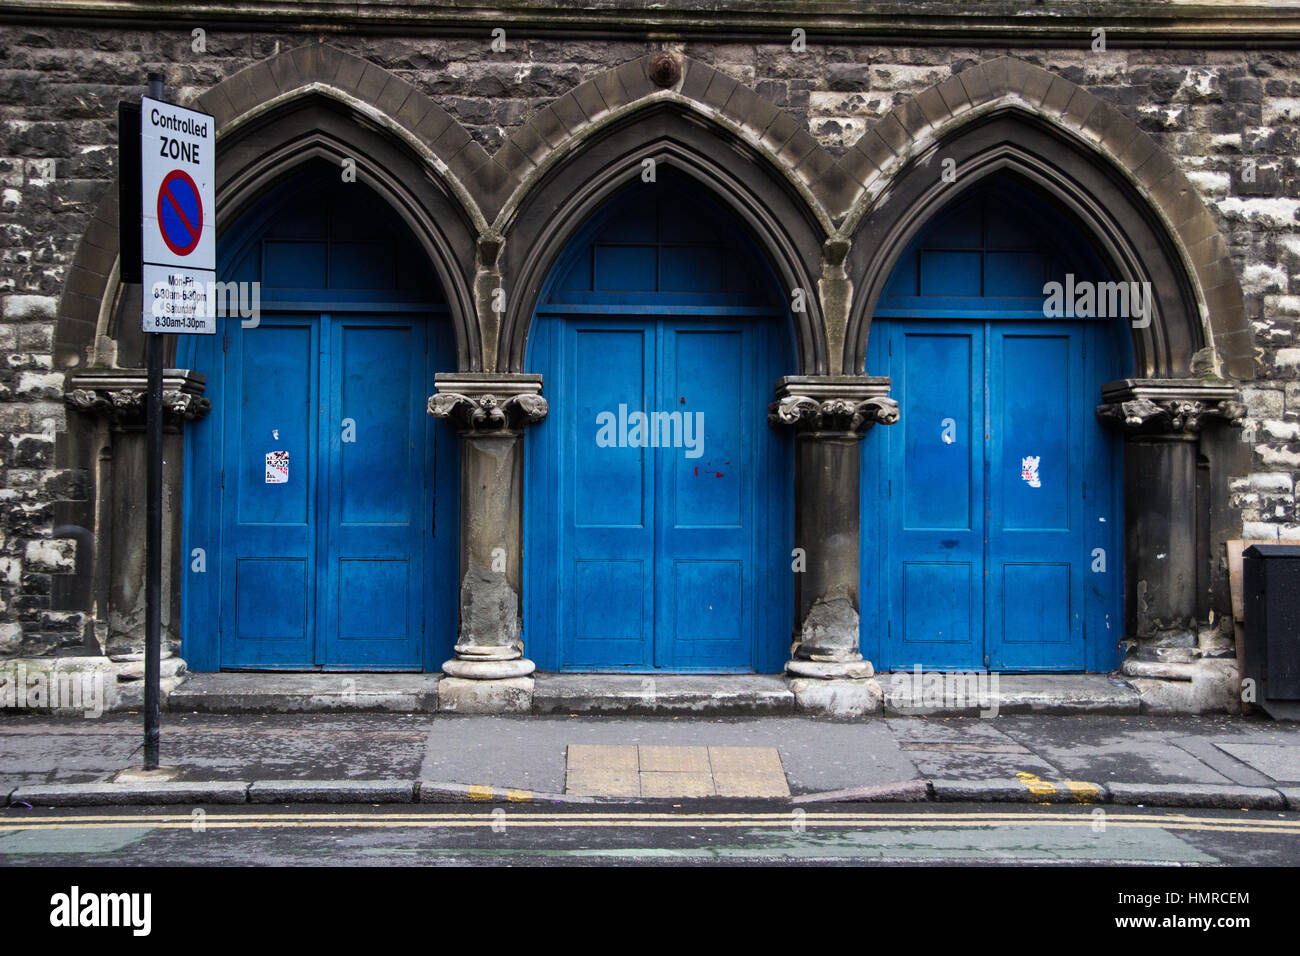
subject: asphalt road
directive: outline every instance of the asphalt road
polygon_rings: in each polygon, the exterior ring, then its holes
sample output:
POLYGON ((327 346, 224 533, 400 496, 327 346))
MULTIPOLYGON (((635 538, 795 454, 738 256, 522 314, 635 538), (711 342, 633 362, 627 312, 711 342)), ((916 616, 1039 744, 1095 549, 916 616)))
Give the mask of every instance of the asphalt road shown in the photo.
POLYGON ((260 865, 327 866, 497 864, 534 865, 826 864, 1255 865, 1296 866, 1300 861, 1300 813, 990 804, 851 804, 795 810, 764 808, 577 809, 541 806, 327 806, 91 809, 9 809, 0 814, 0 866, 260 865))

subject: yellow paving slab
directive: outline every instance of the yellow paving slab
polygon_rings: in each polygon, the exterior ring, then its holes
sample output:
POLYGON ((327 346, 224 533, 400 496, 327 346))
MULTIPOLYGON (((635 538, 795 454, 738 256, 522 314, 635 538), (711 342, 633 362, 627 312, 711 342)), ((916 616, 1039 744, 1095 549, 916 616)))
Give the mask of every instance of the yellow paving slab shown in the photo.
POLYGON ((789 797, 790 793, 787 783, 782 773, 761 772, 757 773, 731 772, 715 772, 713 776, 716 793, 720 796, 731 797, 789 797))
POLYGON ((626 797, 704 797, 717 795, 731 797, 789 797, 790 793, 778 752, 775 748, 718 746, 584 745, 567 747, 566 792, 574 795, 626 797))
POLYGON ((730 746, 714 747, 708 747, 711 768, 715 775, 720 773, 773 774, 784 777, 779 753, 776 748, 762 747, 734 747, 730 746))
POLYGON ((594 796, 641 797, 640 776, 634 771, 604 770, 570 770, 566 775, 566 793, 575 795, 594 796))
POLYGON ((704 746, 640 746, 638 750, 639 754, 639 769, 643 772, 688 772, 709 774, 711 770, 709 759, 709 748, 704 746))
POLYGON ((567 767, 569 771, 579 770, 624 771, 635 773, 639 770, 637 747, 633 745, 570 745, 567 749, 567 767))
POLYGON ((715 795, 712 775, 707 772, 645 771, 640 773, 641 797, 705 797, 715 795))

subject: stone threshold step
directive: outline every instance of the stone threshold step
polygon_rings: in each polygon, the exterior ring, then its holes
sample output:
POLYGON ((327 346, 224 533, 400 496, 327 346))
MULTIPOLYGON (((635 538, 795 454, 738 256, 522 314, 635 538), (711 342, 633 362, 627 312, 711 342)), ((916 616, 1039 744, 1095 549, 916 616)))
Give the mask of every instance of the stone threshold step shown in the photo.
MULTIPOLYGON (((839 703, 802 691, 783 675, 546 674, 535 674, 529 711, 539 715, 744 716, 811 714, 834 717, 993 716, 1020 714, 1072 714, 1127 715, 1142 712, 1141 696, 1131 684, 1106 675, 1000 675, 974 683, 927 674, 919 682, 910 674, 883 674, 845 686, 837 682, 803 681, 814 689, 836 695, 847 688, 854 700, 839 703)), ((168 711, 230 714, 332 712, 442 713, 457 709, 453 701, 439 699, 440 674, 420 674, 243 672, 193 674, 167 697, 168 711)))
POLYGON ((690 715, 713 716, 790 715, 796 712, 795 697, 785 676, 775 675, 538 674, 536 678, 531 711, 538 714, 631 715, 690 715))

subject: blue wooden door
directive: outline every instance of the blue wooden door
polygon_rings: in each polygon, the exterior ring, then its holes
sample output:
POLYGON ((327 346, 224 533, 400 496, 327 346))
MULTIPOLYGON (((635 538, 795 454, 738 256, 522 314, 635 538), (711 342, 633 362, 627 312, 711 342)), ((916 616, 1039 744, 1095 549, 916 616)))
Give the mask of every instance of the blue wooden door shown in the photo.
POLYGON ((1110 529, 1087 510, 1086 485, 1091 480, 1094 495, 1104 494, 1111 484, 1110 460, 1094 450, 1096 425, 1085 402, 1084 323, 881 321, 874 332, 887 342, 894 394, 900 403, 900 421, 867 450, 884 447, 887 569, 879 585, 885 597, 886 658, 894 667, 926 666, 940 669, 1085 670, 1085 586, 1092 575, 1093 547, 1110 539, 1110 529))
POLYGON ((358 184, 340 186, 335 169, 305 169, 222 235, 219 278, 260 285, 261 313, 254 322, 238 316, 220 317, 216 336, 182 336, 177 361, 206 375, 211 414, 187 428, 185 550, 190 559, 182 590, 185 656, 195 669, 435 670, 450 655, 456 628, 458 469, 455 436, 424 412, 435 371, 455 367, 455 346, 445 307, 407 230, 373 193, 358 184))
POLYGON ((792 543, 792 450, 787 436, 767 428, 766 409, 775 380, 795 367, 787 312, 779 289, 749 239, 729 222, 730 216, 689 183, 662 169, 657 184, 627 190, 589 223, 557 263, 543 291, 529 335, 529 369, 543 374, 551 413, 527 434, 525 642, 542 669, 717 672, 779 669, 788 652, 790 617, 789 556, 792 543))
POLYGON ((752 506, 756 485, 766 477, 753 430, 762 419, 753 397, 759 331, 752 323, 698 318, 572 320, 562 326, 565 392, 553 403, 552 424, 564 438, 566 452, 560 518, 562 643, 565 663, 576 668, 748 669, 751 665, 754 627, 754 555, 756 526, 752 506), (616 445, 601 436, 597 421, 610 415, 616 445))
POLYGON ((317 314, 265 316, 258 328, 242 330, 227 355, 226 463, 223 488, 221 650, 223 667, 418 669, 422 662, 424 558, 431 520, 424 469, 435 469, 424 406, 426 386, 426 321, 420 317, 317 314))
POLYGON ((921 234, 903 254, 876 309, 868 345, 867 371, 890 375, 901 414, 898 424, 870 432, 863 444, 862 650, 881 668, 1028 671, 1109 670, 1116 665, 1122 615, 1120 516, 1122 489, 1114 440, 1103 432, 1094 415, 1103 382, 1119 377, 1116 330, 1100 319, 1046 317, 1043 284, 1073 272, 1081 280, 1105 279, 1104 271, 1063 221, 1024 190, 1003 183, 964 201, 921 234))

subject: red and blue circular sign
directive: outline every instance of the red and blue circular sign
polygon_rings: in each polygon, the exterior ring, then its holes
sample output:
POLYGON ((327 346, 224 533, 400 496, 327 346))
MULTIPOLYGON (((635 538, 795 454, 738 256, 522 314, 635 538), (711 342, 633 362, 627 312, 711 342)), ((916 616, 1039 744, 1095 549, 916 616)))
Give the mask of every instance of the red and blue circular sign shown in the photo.
POLYGON ((202 234, 203 210, 198 187, 190 176, 182 170, 173 170, 164 177, 159 190, 157 205, 157 218, 162 239, 169 249, 178 256, 189 255, 197 246, 202 234))

